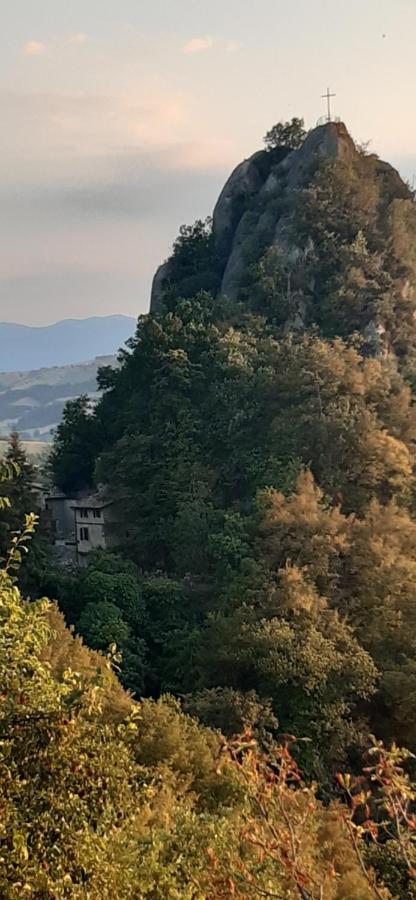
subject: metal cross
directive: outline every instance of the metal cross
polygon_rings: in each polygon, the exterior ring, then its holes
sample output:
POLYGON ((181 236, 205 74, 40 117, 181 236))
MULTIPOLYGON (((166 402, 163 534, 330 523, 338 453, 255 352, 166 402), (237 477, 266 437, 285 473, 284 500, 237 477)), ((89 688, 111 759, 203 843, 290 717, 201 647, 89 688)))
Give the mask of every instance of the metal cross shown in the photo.
POLYGON ((327 122, 331 122, 331 108, 330 104, 331 98, 335 97, 336 95, 335 93, 331 93, 329 88, 327 88, 327 90, 326 94, 322 95, 321 96, 322 99, 326 99, 327 101, 327 122))

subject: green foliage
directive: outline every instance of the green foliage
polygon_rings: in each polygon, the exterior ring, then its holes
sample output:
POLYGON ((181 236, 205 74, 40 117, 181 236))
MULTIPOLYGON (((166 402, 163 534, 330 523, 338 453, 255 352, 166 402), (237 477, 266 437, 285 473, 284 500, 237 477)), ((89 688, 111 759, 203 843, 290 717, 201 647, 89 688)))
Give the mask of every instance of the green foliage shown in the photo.
MULTIPOLYGON (((4 558, 10 546, 14 542, 26 515, 32 514, 32 523, 37 522, 40 511, 39 497, 35 488, 36 472, 28 457, 16 431, 11 431, 4 462, 4 473, 7 477, 6 481, 2 483, 0 478, 0 508, 2 515, 0 526, 0 557, 4 558)), ((20 579, 25 588, 31 590, 33 584, 37 582, 39 570, 45 566, 48 557, 46 535, 46 528, 37 529, 35 537, 32 531, 30 538, 34 539, 30 556, 28 558, 23 547, 17 548, 19 566, 23 562, 20 571, 20 579)))
MULTIPOLYGON (((85 572, 44 580, 71 624, 105 652, 114 640, 121 649, 120 678, 137 696, 185 695, 185 707, 204 723, 231 733, 250 725, 264 745, 276 737, 276 726, 309 738, 300 750, 305 769, 330 795, 334 770, 348 758, 357 761, 369 726, 386 741, 397 739, 416 751, 415 710, 416 682, 414 532, 416 409, 414 401, 415 305, 415 204, 396 172, 369 154, 312 166, 296 191, 287 186, 278 148, 262 153, 255 164, 268 180, 268 189, 246 202, 239 238, 243 271, 238 302, 218 298, 225 250, 216 244, 210 221, 182 229, 168 266, 164 308, 157 316, 143 316, 118 368, 101 372, 102 396, 93 412, 84 405, 69 409, 53 451, 56 471, 76 476, 86 466, 114 501, 114 522, 108 535, 124 557, 99 553, 85 572)), ((276 128, 269 141, 292 146, 301 140, 302 122, 276 128)))
POLYGON ((93 481, 93 472, 95 456, 101 448, 101 430, 97 418, 93 414, 88 396, 83 395, 76 399, 68 401, 64 409, 62 420, 57 428, 50 457, 50 465, 54 480, 57 486, 69 496, 73 496, 77 491, 90 487, 93 481))
POLYGON ((42 580, 42 587, 57 599, 66 619, 86 641, 90 647, 106 653, 112 645, 116 645, 121 652, 119 675, 125 688, 140 696, 144 692, 146 669, 145 661, 147 652, 146 609, 136 567, 130 562, 115 554, 100 551, 91 554, 88 567, 64 574, 49 568, 42 580))
POLYGON ((259 741, 263 743, 269 743, 271 734, 277 730, 278 722, 274 714, 269 700, 261 700, 254 690, 244 692, 228 687, 222 688, 218 687, 201 691, 184 698, 183 708, 204 724, 217 729, 228 737, 233 737, 248 730, 254 733, 259 741))
POLYGON ((100 701, 101 715, 104 721, 119 723, 127 718, 131 710, 132 703, 131 698, 123 688, 113 669, 109 664, 109 657, 92 650, 83 643, 82 638, 66 627, 64 618, 56 604, 50 604, 45 613, 45 621, 48 631, 48 639, 41 649, 40 659, 46 665, 56 681, 65 683, 67 670, 78 673, 84 684, 95 683, 98 679, 102 692, 100 701))
POLYGON ((252 270, 253 276, 249 294, 249 303, 259 314, 267 316, 280 326, 284 325, 292 311, 293 301, 292 295, 295 271, 293 265, 288 264, 281 250, 275 246, 268 248, 258 263, 252 270))
POLYGON ((86 605, 102 602, 109 602, 119 609, 125 620, 133 629, 138 628, 144 617, 144 609, 137 580, 134 576, 126 573, 109 574, 95 569, 93 560, 82 582, 82 600, 86 605))
MULTIPOLYGON (((218 688, 257 693, 261 701, 271 700, 273 713, 285 729, 310 736, 314 745, 305 752, 305 765, 323 778, 362 740, 367 715, 386 738, 392 734, 381 718, 386 703, 395 722, 405 721, 408 705, 399 666, 391 665, 401 637, 398 627, 388 640, 394 649, 390 656, 369 637, 381 629, 378 605, 363 617, 370 590, 365 581, 359 601, 349 567, 360 574, 363 563, 352 558, 354 542, 373 502, 383 512, 393 504, 407 517, 413 494, 413 446, 416 422, 411 391, 389 362, 362 356, 359 347, 311 334, 279 339, 249 316, 238 329, 216 321, 211 307, 200 298, 192 304, 184 301, 161 319, 142 318, 130 351, 95 413, 105 423, 110 442, 97 463, 97 476, 121 502, 114 531, 134 569, 117 572, 118 564, 111 554, 95 561, 58 597, 67 616, 98 647, 107 649, 122 627, 121 680, 138 694, 168 691, 183 695, 218 688), (85 631, 85 609, 101 602, 93 617, 104 615, 103 642, 85 631), (376 671, 380 672, 380 693, 374 694, 376 671), (117 620, 107 629, 106 610, 117 620)), ((412 605, 402 603, 403 631, 412 634, 412 605)), ((402 662, 410 678, 414 650, 410 647, 402 662)), ((392 614, 385 608, 386 628, 392 614)))
POLYGON ((88 566, 96 572, 101 572, 111 576, 120 575, 127 575, 137 579, 138 573, 138 569, 132 561, 121 556, 117 553, 99 549, 91 552, 88 558, 88 566))
POLYGON ((263 608, 242 608, 232 615, 217 617, 209 624, 207 632, 202 636, 200 656, 206 683, 213 685, 229 685, 247 690, 256 690, 260 697, 270 698, 281 728, 288 733, 300 733, 311 738, 312 743, 306 746, 303 763, 324 778, 324 773, 339 763, 348 748, 361 739, 357 729, 352 726, 351 717, 358 701, 371 698, 375 690, 376 670, 370 656, 360 646, 349 627, 332 610, 328 610, 298 570, 287 569, 282 573, 271 597, 266 594, 263 608))
POLYGON ((184 621, 184 609, 187 604, 185 586, 179 582, 162 576, 156 577, 143 580, 141 584, 146 613, 146 629, 149 639, 155 642, 163 641, 171 630, 182 625, 184 621))
POLYGON ((91 648, 105 652, 112 648, 116 648, 120 651, 121 675, 124 687, 138 697, 143 693, 144 683, 146 646, 143 640, 132 632, 127 620, 115 604, 106 600, 96 601, 87 603, 83 609, 77 624, 77 630, 91 648))
MULTIPOLYGON (((253 725, 261 738, 277 724, 268 700, 262 703, 254 692, 205 690, 192 700, 202 719, 232 715, 237 728, 244 724, 246 732, 228 745, 220 734, 201 727, 171 697, 137 703, 124 693, 110 667, 110 660, 88 649, 65 628, 61 614, 47 600, 25 603, 8 568, 18 564, 16 550, 30 538, 33 524, 29 521, 9 552, 6 567, 0 570, 0 810, 0 896, 13 900, 25 896, 47 900, 88 897, 94 900, 135 897, 152 900, 203 900, 218 897, 260 898, 264 896, 345 900, 390 900, 393 896, 410 897, 413 873, 415 788, 402 767, 411 754, 374 742, 369 752, 370 765, 356 784, 349 775, 338 774, 338 782, 350 806, 333 803, 326 807, 317 799, 316 786, 305 784, 291 752, 295 739, 288 737, 273 745, 267 755, 259 752, 248 726, 253 725), (364 809, 365 819, 357 822, 354 814, 364 809), (372 853, 368 847, 367 836, 376 842, 372 853), (387 853, 380 854, 387 840, 387 853), (378 812, 371 818, 370 806, 378 812)), ((287 570, 280 609, 292 612, 291 630, 307 611, 316 620, 325 607, 321 601, 297 603, 296 596, 312 597, 312 589, 287 570)), ((295 667, 288 666, 297 678, 308 677, 310 693, 322 676, 305 645, 295 667)), ((85 620, 94 608, 105 605, 107 622, 120 624, 118 607, 103 599, 85 608, 85 620)), ((365 696, 362 659, 357 661, 356 692, 365 696)), ((113 557, 107 562, 113 578, 124 565, 113 557)), ((92 613, 89 625, 93 638, 100 632, 92 613)), ((346 676, 343 663, 337 675, 346 676)), ((334 615, 327 631, 334 631, 334 615)))
POLYGON ((188 898, 216 896, 221 885, 230 889, 243 871, 240 897, 261 896, 265 888, 284 898, 303 872, 310 878, 326 878, 330 859, 341 883, 351 885, 350 893, 327 893, 327 897, 371 897, 360 887, 362 876, 343 828, 342 817, 331 811, 332 821, 314 798, 313 789, 295 791, 283 782, 270 793, 272 771, 247 748, 243 770, 235 749, 224 754, 220 768, 215 758, 220 746, 217 736, 201 729, 170 700, 132 706, 125 719, 117 724, 104 719, 102 711, 109 687, 97 677, 82 677, 67 669, 59 681, 41 658, 50 638, 47 601, 26 605, 6 575, 2 575, 0 593, 0 663, 2 687, 0 765, 0 800, 3 812, 0 833, 0 892, 3 897, 81 898, 87 894, 93 900, 113 897, 188 898), (249 832, 267 835, 271 829, 286 828, 289 814, 292 829, 298 829, 302 818, 302 835, 293 868, 284 862, 286 838, 282 833, 271 858, 267 839, 263 859, 249 839, 249 832))
MULTIPOLYGON (((381 327, 385 345, 391 346, 400 357, 411 358, 415 341, 414 296, 409 284, 414 283, 415 269, 413 248, 416 231, 415 203, 397 186, 392 173, 390 182, 399 196, 389 197, 389 183, 381 178, 375 158, 369 157, 350 163, 338 161, 321 166, 308 186, 299 192, 291 220, 291 234, 297 247, 302 249, 302 264, 297 274, 297 286, 302 289, 304 303, 308 311, 308 321, 317 322, 324 335, 346 337, 356 330, 363 332, 369 327, 381 327), (308 286, 313 285, 313 293, 308 286)), ((383 346, 383 338, 378 343, 383 346)))
POLYGON ((93 649, 97 649, 105 651, 113 644, 123 647, 128 640, 130 632, 127 624, 124 620, 116 605, 108 601, 104 600, 91 603, 87 603, 81 614, 78 625, 79 632, 93 649))
POLYGON ((165 292, 165 305, 168 310, 174 307, 178 299, 192 297, 200 291, 217 292, 220 284, 220 274, 221 263, 217 255, 217 251, 212 230, 212 220, 209 216, 206 220, 198 220, 191 226, 184 225, 180 227, 179 235, 173 246, 173 253, 169 261, 169 274, 164 286, 165 292))
POLYGON ((1 870, 0 892, 4 897, 39 896, 82 896, 87 880, 91 891, 90 896, 107 896, 122 889, 123 874, 114 854, 119 836, 127 827, 135 830, 136 811, 129 815, 127 798, 138 797, 126 745, 122 735, 97 728, 97 700, 94 688, 84 693, 78 678, 69 672, 62 683, 56 682, 40 657, 49 635, 46 617, 47 603, 23 604, 17 589, 3 571, 0 584, 1 649, 0 657, 2 698, 0 721, 1 740, 1 803, 3 812, 0 839, 1 870), (120 830, 108 844, 108 838, 117 824, 120 830), (105 787, 104 793, 97 790, 98 782, 105 787))
POLYGON ((264 138, 264 142, 268 150, 271 150, 278 147, 287 147, 291 149, 295 149, 301 146, 306 136, 306 132, 304 128, 304 119, 295 117, 287 122, 280 122, 273 126, 266 134, 264 138))

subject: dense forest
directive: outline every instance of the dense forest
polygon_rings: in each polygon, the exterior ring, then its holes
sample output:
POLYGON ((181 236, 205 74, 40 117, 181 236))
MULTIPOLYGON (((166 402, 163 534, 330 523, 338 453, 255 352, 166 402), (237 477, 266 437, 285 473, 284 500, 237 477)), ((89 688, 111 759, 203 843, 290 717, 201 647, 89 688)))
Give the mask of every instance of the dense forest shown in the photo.
POLYGON ((181 228, 150 314, 142 317, 117 366, 99 371, 101 398, 93 410, 86 396, 67 403, 49 460, 55 484, 71 497, 98 488, 114 503, 113 552, 94 552, 86 569, 61 571, 54 563, 43 525, 25 554, 35 523, 23 516, 31 512, 30 477, 15 437, 4 472, 1 547, 5 561, 0 584, 3 766, 0 894, 5 897, 192 898, 415 898, 414 754, 416 750, 416 516, 415 512, 416 368, 416 209, 412 193, 392 168, 353 143, 342 124, 324 126, 324 140, 335 141, 335 153, 309 152, 322 140, 322 128, 306 135, 299 119, 272 129, 254 163, 267 188, 231 196, 228 227, 219 229, 219 216, 181 228), (233 266, 233 288, 223 292, 233 266), (16 584, 33 599, 24 602, 16 584))

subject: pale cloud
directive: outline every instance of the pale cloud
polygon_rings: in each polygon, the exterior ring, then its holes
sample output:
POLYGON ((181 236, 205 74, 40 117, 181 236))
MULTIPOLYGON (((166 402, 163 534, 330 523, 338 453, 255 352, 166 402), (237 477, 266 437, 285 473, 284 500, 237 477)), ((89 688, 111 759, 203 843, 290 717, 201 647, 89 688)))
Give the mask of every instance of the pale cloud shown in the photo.
POLYGON ((238 40, 232 39, 234 40, 228 40, 225 45, 225 48, 227 52, 232 53, 237 52, 242 49, 242 42, 238 40))
POLYGON ((139 92, 117 96, 82 94, 0 93, 0 108, 4 129, 4 138, 0 150, 1 178, 8 169, 8 176, 19 169, 19 178, 23 177, 27 167, 32 171, 39 165, 55 169, 69 165, 73 168, 79 160, 114 153, 124 154, 128 150, 163 147, 186 139, 187 130, 188 104, 186 97, 173 93, 149 93, 139 92), (26 141, 28 128, 31 136, 30 144, 26 141))
POLYGON ((32 40, 25 43, 23 50, 24 54, 28 56, 37 56, 41 55, 46 52, 46 46, 43 42, 32 40))
MULTIPOLYGON (((30 103, 35 101, 30 122, 31 137, 35 137, 22 160, 23 145, 6 167, 0 166, 0 205, 4 213, 0 228, 0 301, 1 319, 37 323, 50 321, 52 311, 58 309, 65 315, 81 316, 125 310, 135 315, 148 309, 151 279, 160 261, 166 257, 181 224, 191 222, 210 213, 231 166, 223 160, 232 153, 227 145, 175 141, 176 133, 165 130, 157 142, 152 124, 166 118, 162 109, 150 110, 148 141, 133 140, 129 111, 126 117, 123 104, 117 113, 115 99, 91 97, 84 105, 76 100, 60 103, 62 118, 58 120, 58 98, 49 98, 48 115, 37 122, 40 109, 38 98, 28 96, 26 104, 21 103, 19 112, 30 114, 30 103), (85 142, 68 140, 70 130, 78 131, 78 115, 85 142), (108 134, 112 122, 117 133, 117 141, 110 145, 108 134), (104 107, 109 107, 109 122, 103 121, 104 107), (43 143, 45 130, 48 138, 47 147, 43 143), (87 118, 92 127, 87 135, 87 118)), ((146 112, 144 103, 142 110, 137 106, 134 122, 146 112)))
POLYGON ((193 54, 205 51, 211 49, 214 45, 213 39, 209 35, 204 37, 193 37, 185 44, 183 48, 183 52, 187 54, 193 54))
POLYGON ((88 40, 88 35, 82 32, 78 33, 76 33, 72 35, 68 38, 68 42, 71 44, 80 45, 86 43, 88 40))
POLYGON ((193 169, 207 172, 226 171, 228 167, 232 165, 235 160, 235 146, 229 141, 219 139, 215 140, 195 141, 190 141, 171 146, 169 149, 169 164, 172 169, 181 170, 188 172, 193 169))
POLYGON ((216 48, 221 50, 225 50, 228 53, 234 53, 238 51, 242 48, 242 42, 236 39, 228 39, 214 38, 210 36, 206 36, 204 37, 196 37, 192 38, 183 46, 182 51, 186 54, 195 54, 216 48))

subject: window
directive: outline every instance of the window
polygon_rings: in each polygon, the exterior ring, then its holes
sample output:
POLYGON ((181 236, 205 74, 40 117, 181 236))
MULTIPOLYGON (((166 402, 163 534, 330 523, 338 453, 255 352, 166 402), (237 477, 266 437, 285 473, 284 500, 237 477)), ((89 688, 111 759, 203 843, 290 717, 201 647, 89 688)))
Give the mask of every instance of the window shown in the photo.
POLYGON ((80 541, 88 541, 89 539, 89 531, 88 527, 81 527, 80 530, 80 541))
POLYGON ((97 509, 94 509, 93 512, 93 517, 96 518, 101 518, 101 510, 97 509))
POLYGON ((79 512, 81 518, 88 518, 88 509, 86 508, 80 508, 79 512))

